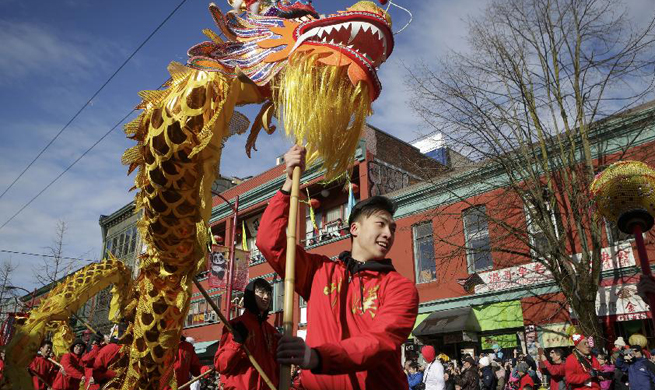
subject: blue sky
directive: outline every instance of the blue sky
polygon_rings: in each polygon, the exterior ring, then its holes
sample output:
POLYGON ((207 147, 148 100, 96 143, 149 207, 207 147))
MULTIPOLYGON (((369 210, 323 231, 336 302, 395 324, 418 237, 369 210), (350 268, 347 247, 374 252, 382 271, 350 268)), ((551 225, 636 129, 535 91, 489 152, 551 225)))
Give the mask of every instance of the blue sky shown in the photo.
MULTIPOLYGON (((0 194, 131 53, 178 4, 181 0, 102 1, 80 0, 41 1, 27 0, 0 0, 0 112, 2 120, 0 150, 0 194)), ((207 10, 208 0, 188 0, 139 52, 8 193, 0 199, 0 226, 4 222, 124 116, 138 103, 137 91, 156 88, 167 78, 166 65, 173 60, 185 63, 187 48, 205 39, 200 30, 215 27, 207 10)), ((123 151, 132 145, 119 127, 29 207, 0 231, 0 249, 41 253, 52 243, 57 220, 65 220, 69 228, 64 241, 64 256, 97 259, 101 251, 101 234, 97 219, 102 214, 109 214, 132 200, 134 194, 126 192, 133 184, 120 160, 123 151)), ((431 63, 449 48, 458 49, 465 45, 465 19, 479 15, 488 0, 396 0, 400 4, 411 9, 415 16, 414 24, 397 37, 395 51, 380 73, 383 89, 382 95, 375 104, 371 123, 404 140, 412 140, 428 131, 408 106, 409 94, 404 84, 405 68, 420 58, 431 63)), ((259 150, 249 162, 244 152, 245 136, 233 137, 227 144, 223 153, 221 170, 224 175, 241 177, 256 174, 270 168, 290 144, 278 134, 259 141, 259 150)), ((9 259, 19 266, 12 278, 13 284, 29 289, 37 286, 32 271, 43 262, 43 258, 0 253, 0 261, 9 259)), ((315 0, 314 5, 320 14, 344 9, 355 1, 333 0, 315 0)), ((634 16, 647 8, 652 14, 652 0, 630 0, 629 5, 634 16)), ((395 29, 405 24, 407 15, 392 7, 395 29)), ((241 110, 252 119, 257 109, 241 110)), ((216 0, 217 4, 227 11, 225 0, 216 0)))

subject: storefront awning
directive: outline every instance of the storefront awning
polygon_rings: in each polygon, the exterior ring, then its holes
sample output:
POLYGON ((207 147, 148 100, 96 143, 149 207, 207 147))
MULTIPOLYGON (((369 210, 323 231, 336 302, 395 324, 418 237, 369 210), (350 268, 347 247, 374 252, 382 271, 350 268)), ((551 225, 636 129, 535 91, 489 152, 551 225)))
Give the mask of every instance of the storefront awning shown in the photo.
POLYGON ((489 331, 524 327, 523 313, 520 299, 513 301, 499 302, 473 307, 473 311, 482 331, 489 331))
POLYGON ((193 344, 196 354, 201 355, 205 353, 212 345, 216 344, 220 341, 218 340, 211 340, 213 341, 198 342, 193 344))
POLYGON ((480 332, 480 326, 471 308, 466 307, 433 312, 428 316, 416 327, 412 333, 415 336, 422 336, 462 331, 480 332))
MULTIPOLYGON (((414 330, 421 324, 423 320, 428 317, 431 313, 421 313, 417 315, 413 329, 414 330)), ((414 336, 412 331, 409 336, 408 339, 413 339, 414 336)))

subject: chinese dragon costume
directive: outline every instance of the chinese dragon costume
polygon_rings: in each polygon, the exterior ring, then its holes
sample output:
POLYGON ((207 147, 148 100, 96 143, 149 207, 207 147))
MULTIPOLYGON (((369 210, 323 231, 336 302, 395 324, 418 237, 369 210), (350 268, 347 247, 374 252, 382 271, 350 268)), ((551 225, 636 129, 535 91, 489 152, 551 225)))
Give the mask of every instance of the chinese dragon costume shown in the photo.
POLYGON ((170 78, 164 90, 142 91, 141 114, 125 127, 126 134, 138 144, 123 154, 123 163, 129 166, 129 173, 137 171, 135 182, 137 208, 145 211, 137 226, 147 249, 140 259, 140 274, 133 283, 118 260, 110 259, 90 266, 69 277, 33 312, 8 346, 10 388, 23 388, 29 378, 25 368, 43 339, 46 326, 56 320, 64 320, 94 293, 113 283, 115 293, 113 314, 120 312, 129 325, 121 340, 121 358, 111 367, 118 374, 104 389, 161 389, 174 384, 172 365, 190 300, 193 278, 203 266, 209 241, 208 224, 212 206, 211 184, 215 179, 224 141, 232 134, 245 132, 249 123, 234 107, 249 104, 262 104, 261 110, 254 120, 246 144, 246 153, 250 156, 262 127, 270 134, 275 130, 271 120, 277 116, 289 136, 307 147, 309 161, 320 161, 330 181, 348 170, 372 103, 382 91, 376 70, 394 50, 390 16, 373 2, 361 1, 344 11, 320 17, 308 0, 266 2, 262 0, 260 12, 240 14, 232 11, 224 15, 214 3, 208 8, 221 33, 203 30, 210 40, 190 48, 188 64, 170 63, 170 78))

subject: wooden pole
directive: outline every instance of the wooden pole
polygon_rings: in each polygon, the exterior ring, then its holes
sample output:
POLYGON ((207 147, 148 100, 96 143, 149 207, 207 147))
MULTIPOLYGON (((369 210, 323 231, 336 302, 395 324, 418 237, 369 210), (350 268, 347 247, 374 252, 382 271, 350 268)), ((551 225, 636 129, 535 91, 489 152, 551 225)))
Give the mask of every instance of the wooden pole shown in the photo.
POLYGON ((48 357, 47 360, 51 362, 61 369, 63 369, 63 367, 60 363, 53 359, 48 357))
MULTIPOLYGON (((229 322, 226 318, 222 313, 220 309, 216 304, 211 298, 207 292, 197 279, 198 278, 194 277, 193 281, 199 291, 219 317, 221 321, 230 333, 234 334, 235 332, 229 322)), ((244 343, 242 346, 245 352, 251 363, 256 370, 259 374, 264 382, 268 385, 271 390, 277 390, 272 382, 261 367, 257 362, 252 354, 244 343)))
POLYGON ((233 209, 234 213, 232 223, 232 230, 230 243, 229 248, 229 263, 227 283, 227 320, 231 319, 232 305, 232 300, 233 282, 235 270, 235 245, 238 217, 239 197, 237 195, 233 209))
POLYGON ((178 390, 183 390, 189 387, 190 387, 190 385, 196 382, 209 374, 214 372, 216 370, 214 369, 210 369, 204 373, 194 378, 188 382, 179 387, 178 386, 178 390))
MULTIPOLYGON (((289 214, 287 234, 287 244, 285 270, 284 289, 283 323, 284 335, 293 336, 294 293, 295 277, 295 269, 297 221, 300 179, 301 173, 300 166, 294 167, 292 175, 292 185, 289 210, 289 214)), ((289 390, 291 383, 291 369, 290 365, 281 365, 280 378, 280 390, 289 390)))
POLYGON ((85 327, 95 334, 97 334, 99 333, 95 330, 93 328, 89 323, 84 320, 74 313, 71 313, 73 317, 74 317, 81 322, 82 322, 85 327))

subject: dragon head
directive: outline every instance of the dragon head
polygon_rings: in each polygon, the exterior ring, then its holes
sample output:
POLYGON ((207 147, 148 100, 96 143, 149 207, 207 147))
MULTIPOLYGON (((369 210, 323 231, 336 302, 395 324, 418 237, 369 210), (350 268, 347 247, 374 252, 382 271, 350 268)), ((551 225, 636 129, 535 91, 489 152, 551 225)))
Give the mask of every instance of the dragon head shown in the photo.
POLYGON ((326 180, 336 179, 349 169, 367 116, 371 114, 371 104, 381 93, 381 85, 377 76, 377 69, 391 54, 394 45, 390 16, 373 2, 361 1, 347 9, 325 17, 318 17, 309 0, 277 0, 257 14, 249 12, 242 16, 233 11, 223 15, 218 7, 210 4, 210 10, 226 41, 209 31, 204 31, 212 40, 190 48, 188 65, 192 68, 209 72, 220 72, 229 78, 241 81, 244 89, 254 93, 241 94, 236 104, 265 103, 254 124, 246 146, 247 155, 253 148, 261 125, 270 133, 275 129, 270 123, 271 111, 284 126, 287 135, 307 147, 308 164, 320 158, 326 170, 326 180))
POLYGON ((347 74, 352 84, 365 83, 372 102, 380 95, 381 85, 377 76, 377 69, 391 54, 394 43, 389 14, 370 1, 360 1, 346 10, 320 18, 308 0, 293 1, 278 1, 262 11, 260 15, 248 14, 240 16, 233 12, 224 15, 216 5, 210 4, 210 10, 216 23, 228 41, 223 41, 214 34, 212 41, 199 44, 189 50, 189 66, 201 70, 216 71, 232 75, 245 75, 266 93, 269 84, 287 65, 291 57, 301 55, 315 55, 317 63, 347 69, 347 74))

